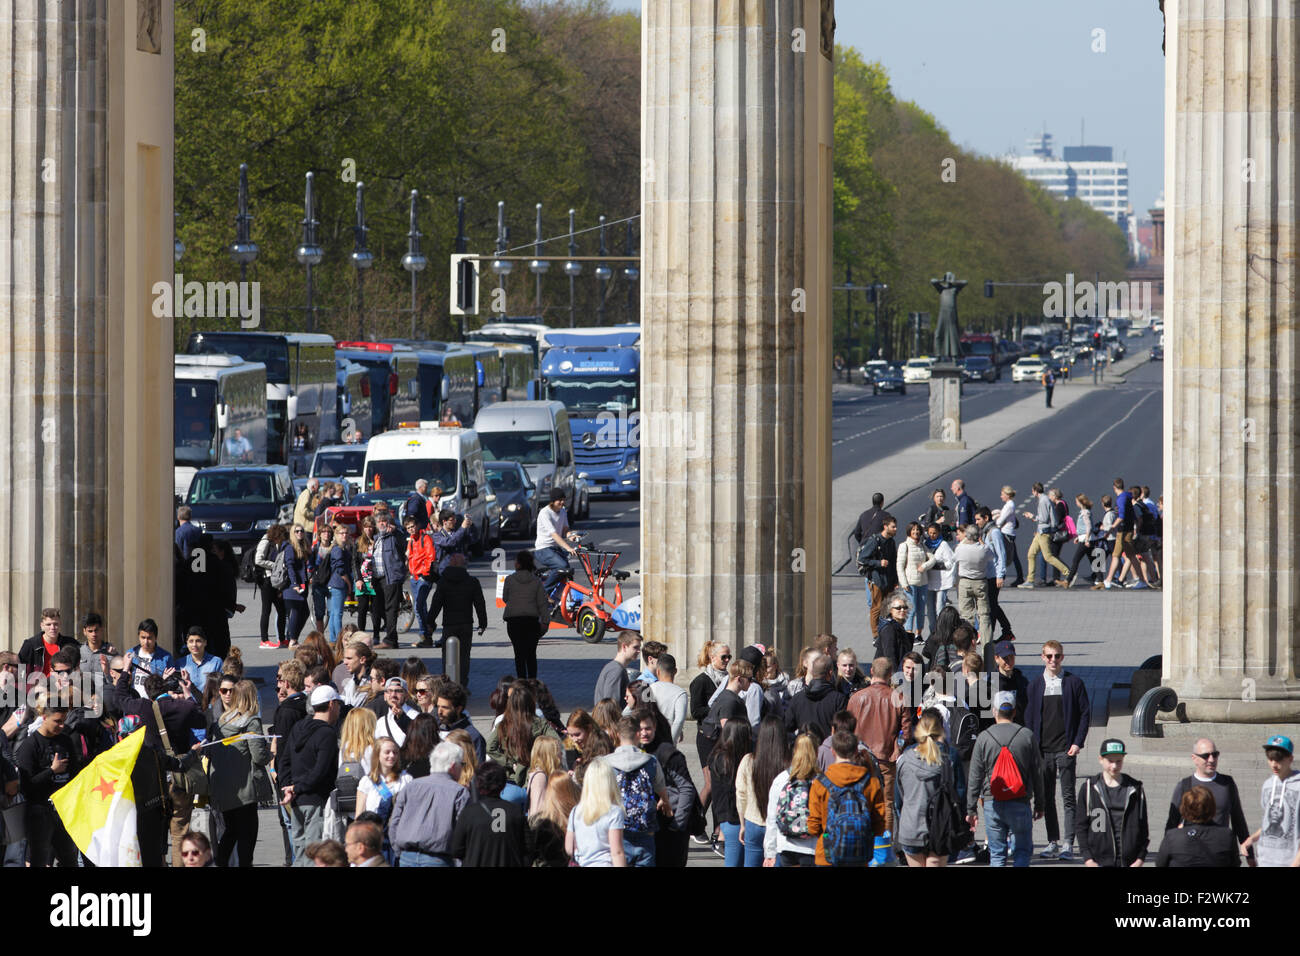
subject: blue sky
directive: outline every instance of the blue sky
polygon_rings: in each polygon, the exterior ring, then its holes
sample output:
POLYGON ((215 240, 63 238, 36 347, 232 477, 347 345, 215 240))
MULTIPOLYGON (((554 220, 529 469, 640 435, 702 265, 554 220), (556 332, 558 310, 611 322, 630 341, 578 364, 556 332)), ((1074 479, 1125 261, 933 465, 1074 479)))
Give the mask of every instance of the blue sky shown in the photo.
MULTIPOLYGON (((1156 0, 1091 0, 1087 3, 1045 0, 837 0, 837 40, 885 66, 896 97, 911 100, 935 116, 960 146, 985 155, 1025 152, 1025 140, 1045 130, 1053 135, 1058 157, 1062 146, 1080 144, 1081 121, 1086 144, 1112 146, 1116 160, 1127 160, 1130 168, 1130 200, 1138 216, 1144 216, 1163 188, 1163 104, 1164 60, 1160 50, 1162 21, 1156 0), (1104 38, 1105 52, 1092 51, 1104 38)), ((610 0, 611 8, 640 12, 641 0, 610 0)))

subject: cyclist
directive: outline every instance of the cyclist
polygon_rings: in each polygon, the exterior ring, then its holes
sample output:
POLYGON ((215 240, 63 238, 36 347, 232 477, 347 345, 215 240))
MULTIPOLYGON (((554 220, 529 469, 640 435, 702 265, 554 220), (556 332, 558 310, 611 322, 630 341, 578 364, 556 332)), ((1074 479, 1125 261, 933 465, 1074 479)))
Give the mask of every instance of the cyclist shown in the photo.
POLYGON ((568 556, 576 553, 576 548, 570 543, 579 540, 580 534, 570 530, 565 504, 566 496, 564 490, 556 488, 551 492, 548 506, 542 509, 538 517, 534 556, 536 565, 549 571, 542 583, 554 601, 556 585, 563 580, 563 572, 569 568, 568 556))

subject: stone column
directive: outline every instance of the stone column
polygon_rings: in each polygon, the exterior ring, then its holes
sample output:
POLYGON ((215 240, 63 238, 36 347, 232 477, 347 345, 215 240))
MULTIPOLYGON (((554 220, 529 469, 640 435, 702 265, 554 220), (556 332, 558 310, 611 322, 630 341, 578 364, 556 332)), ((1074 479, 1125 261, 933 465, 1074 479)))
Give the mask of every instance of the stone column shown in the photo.
POLYGON ((0 488, 6 507, 0 526, 0 599, 10 648, 38 630, 41 607, 61 607, 65 633, 78 633, 76 618, 92 608, 105 614, 111 642, 132 645, 139 618, 156 617, 169 644, 172 617, 171 500, 171 322, 152 317, 150 285, 171 275, 173 9, 169 0, 98 3, 66 0, 0 0, 0 318, 0 488))
POLYGON ((1166 319, 1166 487, 1164 681, 1176 688, 1188 719, 1257 722, 1294 719, 1300 705, 1297 675, 1297 549, 1300 534, 1295 485, 1298 446, 1296 208, 1297 1, 1259 4, 1238 0, 1181 0, 1166 3, 1168 91, 1173 101, 1166 115, 1167 314, 1166 319))
POLYGON ((830 0, 645 0, 642 15, 643 274, 642 566, 645 635, 668 643, 683 670, 694 667, 699 648, 709 639, 727 640, 734 649, 758 641, 778 646, 788 667, 801 644, 829 625, 830 515, 831 7, 830 0))

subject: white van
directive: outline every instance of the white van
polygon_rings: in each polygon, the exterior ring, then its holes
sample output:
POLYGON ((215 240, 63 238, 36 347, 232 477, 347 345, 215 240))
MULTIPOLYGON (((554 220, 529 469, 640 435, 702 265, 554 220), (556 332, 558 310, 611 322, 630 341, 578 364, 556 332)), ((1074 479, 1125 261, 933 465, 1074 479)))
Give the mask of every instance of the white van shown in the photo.
POLYGON ((428 480, 430 492, 435 485, 443 488, 441 507, 469 515, 479 531, 479 548, 488 542, 496 530, 488 526, 485 495, 486 483, 479 437, 474 429, 441 425, 435 422, 421 422, 418 427, 403 426, 372 437, 367 446, 362 482, 364 495, 371 500, 384 499, 399 508, 421 477, 428 480))
POLYGON ((474 423, 485 459, 520 463, 537 486, 540 499, 545 505, 553 488, 560 488, 566 492, 566 505, 571 518, 576 515, 575 487, 576 469, 574 462, 571 430, 566 409, 560 401, 500 401, 480 409, 474 423))

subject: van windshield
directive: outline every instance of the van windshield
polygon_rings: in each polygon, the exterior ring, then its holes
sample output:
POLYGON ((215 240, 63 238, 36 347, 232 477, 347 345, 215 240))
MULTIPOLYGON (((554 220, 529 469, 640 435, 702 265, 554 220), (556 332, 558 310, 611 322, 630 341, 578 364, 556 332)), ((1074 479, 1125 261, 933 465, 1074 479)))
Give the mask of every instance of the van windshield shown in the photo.
POLYGON ((192 504, 265 504, 275 502, 272 477, 264 473, 242 474, 235 472, 224 472, 196 476, 186 502, 192 504))
POLYGON ((449 494, 458 488, 459 462, 453 459, 410 459, 380 460, 372 459, 366 463, 363 490, 368 492, 392 490, 414 491, 415 482, 421 478, 428 479, 430 490, 437 485, 449 494))
POLYGON ((509 431, 505 432, 479 432, 479 438, 484 458, 488 460, 505 461, 514 461, 523 464, 547 464, 554 463, 553 437, 550 431, 509 431))

